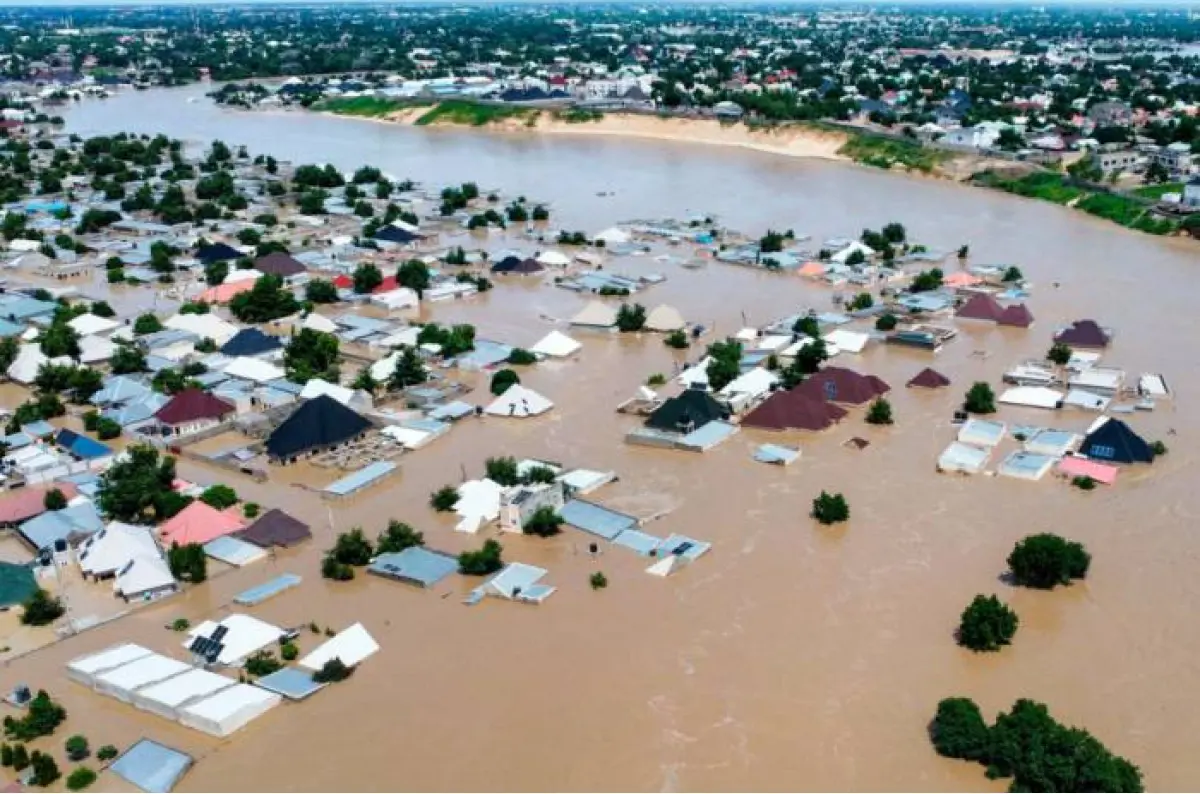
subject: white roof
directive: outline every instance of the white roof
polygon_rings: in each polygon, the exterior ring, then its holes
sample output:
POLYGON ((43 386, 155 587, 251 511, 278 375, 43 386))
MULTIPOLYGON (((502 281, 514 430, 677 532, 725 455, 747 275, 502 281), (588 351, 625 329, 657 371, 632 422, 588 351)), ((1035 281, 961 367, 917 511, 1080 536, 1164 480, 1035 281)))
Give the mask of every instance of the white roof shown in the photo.
POLYGON ((856 354, 862 352, 870 338, 869 334, 839 328, 832 331, 823 338, 827 345, 832 345, 840 350, 856 354))
POLYGON ((35 380, 40 369, 43 364, 70 365, 74 363, 69 357, 59 357, 52 360, 42 353, 38 344, 26 344, 20 346, 16 357, 7 372, 10 379, 23 384, 29 384, 35 380))
POLYGON ((278 641, 279 637, 284 633, 282 629, 251 616, 240 614, 232 614, 217 622, 205 621, 192 629, 183 645, 186 649, 199 636, 210 636, 219 625, 227 628, 227 632, 221 640, 224 645, 216 661, 226 665, 240 664, 246 657, 267 646, 278 641))
POLYGON ((231 359, 224 369, 224 373, 229 376, 259 383, 264 383, 285 377, 286 373, 282 368, 262 359, 246 356, 239 356, 231 359))
POLYGON ((998 397, 999 403, 1051 409, 1056 408, 1063 398, 1063 394, 1053 389, 1039 386, 1019 386, 1008 389, 998 397))
POLYGON ((338 330, 338 326, 331 320, 315 312, 311 312, 302 322, 302 327, 307 329, 329 333, 334 333, 338 330))
POLYGON ((592 301, 570 320, 572 325, 577 325, 603 327, 612 327, 616 324, 617 309, 599 301, 592 301))
POLYGON ((340 659, 344 665, 354 667, 378 651, 381 648, 361 623, 355 623, 318 647, 298 662, 299 666, 314 671, 320 670, 326 663, 334 658, 340 659))
POLYGON ((113 330, 121 326, 121 322, 108 318, 104 318, 88 312, 71 319, 67 324, 81 337, 102 333, 113 330))
POLYGON ((80 362, 86 364, 106 361, 112 358, 116 351, 116 344, 108 339, 97 336, 84 336, 79 339, 80 353, 80 362))
POLYGON ((457 489, 459 499, 454 508, 454 512, 463 520, 456 526, 456 530, 472 533, 477 532, 482 525, 498 518, 500 509, 500 502, 504 487, 487 478, 463 482, 457 489))
POLYGON ((180 711, 180 722, 186 726, 218 736, 227 736, 280 703, 282 699, 279 695, 248 684, 236 683, 232 686, 209 697, 187 706, 180 711))
POLYGON ((680 312, 673 307, 665 304, 656 307, 648 313, 645 323, 645 329, 653 331, 671 331, 683 329, 686 324, 680 312))
POLYGON ((419 298, 416 292, 410 288, 402 287, 394 290, 372 295, 369 299, 371 303, 390 309, 415 308, 419 305, 419 298))
POLYGON ((627 243, 630 239, 629 233, 617 227, 610 227, 595 234, 593 240, 602 240, 606 246, 627 243))
POLYGON ((100 531, 92 535, 79 548, 79 564, 82 571, 87 574, 109 574, 119 570, 134 557, 141 555, 159 556, 159 548, 154 536, 153 527, 139 526, 113 521, 100 531))
POLYGON ((68 672, 78 678, 90 682, 93 675, 104 671, 109 670, 150 655, 152 651, 136 644, 126 643, 110 647, 102 651, 77 658, 69 662, 67 666, 68 672))
POLYGON ((372 347, 392 348, 402 346, 414 347, 418 346, 418 341, 421 329, 419 326, 409 326, 396 331, 381 339, 370 341, 372 347))
MULTIPOLYGON (((799 339, 778 353, 784 357, 795 357, 801 349, 817 341, 813 337, 801 336, 799 339)), ((834 354, 830 351, 830 355, 834 354)))
POLYGON ((559 267, 565 267, 570 264, 570 258, 560 252, 553 250, 549 250, 541 253, 536 257, 536 261, 546 266, 559 267))
POLYGON ((1153 397, 1167 397, 1170 393, 1169 389, 1163 376, 1159 374, 1142 374, 1139 379, 1139 391, 1148 396, 1153 397))
POLYGON ((98 689, 124 699, 131 697, 134 691, 148 685, 159 682, 190 669, 188 664, 156 653, 152 653, 114 669, 101 673, 94 678, 98 689))
POLYGON ((986 463, 990 455, 990 450, 982 449, 956 441, 950 444, 943 452, 938 459, 938 468, 943 471, 959 471, 969 473, 978 473, 986 463))
POLYGON ((253 268, 248 269, 236 269, 229 271, 222 283, 226 284, 235 283, 243 281, 255 281, 265 274, 253 268))
POLYGON ((582 344, 561 332, 554 329, 531 348, 531 352, 547 356, 558 357, 567 357, 581 350, 582 344))
POLYGON ((960 428, 957 439, 960 442, 973 445, 991 447, 1003 440, 1006 425, 1001 422, 996 422, 975 418, 970 418, 960 428))
POLYGON ((534 391, 518 383, 514 384, 485 408, 485 413, 496 416, 524 418, 539 415, 553 408, 553 402, 534 391))
POLYGON ((300 399, 309 400, 321 396, 328 396, 336 400, 340 403, 348 406, 355 395, 355 390, 337 384, 333 384, 319 378, 314 378, 306 382, 299 395, 300 399))
POLYGON ((126 596, 135 596, 145 592, 162 588, 175 584, 175 580, 168 563, 160 554, 140 553, 133 557, 118 573, 114 582, 114 590, 126 596))
POLYGON ((840 264, 845 264, 855 251, 860 251, 868 258, 874 255, 875 251, 868 246, 858 241, 852 241, 847 246, 835 253, 830 257, 831 261, 840 264))
POLYGON ((711 356, 706 356, 696 364, 686 369, 677 376, 677 382, 687 388, 701 386, 707 388, 709 384, 707 369, 712 360, 711 356))
POLYGON ((516 594, 517 587, 523 589, 536 582, 548 573, 545 569, 519 562, 514 562, 508 564, 485 584, 488 589, 507 598, 513 598, 516 594))
POLYGON ((735 395, 747 395, 753 397, 764 394, 770 391, 772 385, 779 381, 779 377, 764 368, 756 367, 740 375, 720 390, 719 394, 728 397, 735 395))
POLYGON ((140 690, 135 696, 135 705, 145 708, 143 703, 173 709, 191 700, 213 694, 237 683, 234 679, 198 668, 194 668, 174 677, 140 690))
POLYGON ((167 319, 163 324, 167 328, 193 333, 202 338, 210 338, 219 345, 225 343, 239 331, 237 327, 213 314, 177 314, 167 319))
POLYGON ((1067 394, 1063 401, 1064 406, 1069 406, 1096 411, 1103 411, 1111 401, 1111 398, 1080 389, 1071 389, 1067 394))
POLYGON ((783 348, 789 346, 792 341, 792 336, 788 335, 770 335, 751 341, 750 350, 761 352, 777 352, 783 348))
POLYGON ((1083 371, 1073 375, 1068 379, 1068 384, 1073 387, 1079 387, 1084 389, 1093 388, 1109 391, 1115 391, 1119 389, 1124 380, 1125 375, 1124 371, 1115 368, 1091 367, 1083 371))
POLYGON ((388 436, 401 445, 409 449, 416 449, 424 445, 432 435, 429 431, 393 425, 389 425, 381 430, 381 434, 388 436))

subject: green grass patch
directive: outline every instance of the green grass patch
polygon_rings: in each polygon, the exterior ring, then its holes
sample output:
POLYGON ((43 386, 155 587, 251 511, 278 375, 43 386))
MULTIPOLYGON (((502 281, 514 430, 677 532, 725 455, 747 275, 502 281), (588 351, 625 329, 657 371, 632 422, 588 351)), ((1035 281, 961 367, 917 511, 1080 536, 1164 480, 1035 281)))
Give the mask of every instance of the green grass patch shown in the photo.
POLYGON ((971 181, 977 185, 1062 205, 1074 202, 1072 206, 1082 211, 1132 229, 1158 235, 1171 234, 1179 228, 1176 222, 1151 215, 1147 203, 1131 197, 1100 192, 1090 192, 1070 184, 1063 175, 1047 172, 1037 172, 1019 177, 1008 177, 993 171, 984 171, 973 176, 971 181))
POLYGON ((920 143, 864 134, 852 134, 845 144, 838 150, 839 154, 860 163, 889 170, 899 164, 906 169, 927 172, 931 171, 948 156, 945 153, 923 147, 920 143))
POLYGON ((509 119, 525 118, 537 112, 531 108, 497 105, 487 105, 461 100, 447 100, 436 105, 416 120, 414 125, 421 126, 442 123, 475 126, 482 126, 509 119))
POLYGON ((423 103, 407 100, 362 96, 349 98, 334 98, 321 101, 314 107, 318 110, 330 112, 340 115, 344 115, 369 118, 378 118, 408 107, 428 106, 429 102, 423 103))
POLYGON ((557 111, 553 114, 555 119, 569 123, 580 123, 599 122, 603 117, 602 111, 573 107, 557 111))
POLYGON ((1164 194, 1169 193, 1182 193, 1183 189, 1183 183, 1162 183, 1164 184, 1149 185, 1135 189, 1131 192, 1139 196, 1157 201, 1161 199, 1164 194))

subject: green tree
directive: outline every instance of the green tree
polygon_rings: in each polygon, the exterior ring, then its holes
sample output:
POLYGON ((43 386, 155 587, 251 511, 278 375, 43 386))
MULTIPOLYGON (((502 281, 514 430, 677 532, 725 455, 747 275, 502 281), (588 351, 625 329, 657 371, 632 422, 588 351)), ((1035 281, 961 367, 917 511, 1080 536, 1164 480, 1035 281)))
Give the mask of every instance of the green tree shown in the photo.
POLYGON ((348 581, 355 579, 355 574, 352 566, 339 562, 331 549, 322 559, 321 573, 323 578, 335 581, 348 581))
POLYGON ((40 348, 42 353, 51 358, 66 356, 77 360, 81 353, 78 333, 68 324, 69 320, 64 318, 60 315, 56 315, 54 320, 42 333, 40 339, 40 348))
POLYGON ((522 348, 513 348, 506 360, 508 364, 519 366, 524 366, 531 365, 537 362, 537 356, 531 352, 522 348))
POLYGON ((424 545, 423 534, 413 529, 410 525, 393 519, 388 522, 387 527, 377 540, 375 551, 378 554, 399 552, 411 547, 424 545))
POLYGON ((61 490, 57 488, 52 488, 46 492, 43 500, 45 509, 51 511, 61 510, 67 507, 68 502, 65 496, 61 490))
POLYGON ((886 332, 894 330, 898 324, 898 318, 890 312, 886 312, 878 317, 875 324, 876 330, 886 332))
POLYGON ((51 624, 65 613, 65 608, 60 600, 39 587, 23 604, 23 610, 21 618, 22 625, 43 626, 51 624))
POLYGON ((93 302, 90 308, 90 312, 96 316, 100 317, 109 318, 115 317, 115 311, 108 302, 104 301, 93 302))
POLYGON ((234 489, 224 484, 216 484, 207 488, 199 497, 201 501, 218 510, 223 510, 232 506, 238 502, 238 497, 234 489))
POLYGON ((686 333, 681 329, 677 329, 666 335, 663 340, 665 345, 674 349, 685 349, 689 347, 690 342, 686 333))
POLYGON ((93 770, 85 766, 80 766, 73 770, 68 776, 66 782, 67 789, 71 791, 81 791, 91 786, 97 780, 97 773, 93 770))
POLYGON ((813 500, 811 517, 823 524, 828 525, 847 521, 850 515, 849 506, 843 495, 839 493, 829 494, 823 490, 819 496, 813 500))
POLYGON ((182 545, 173 542, 167 554, 168 564, 173 576, 178 579, 196 584, 204 582, 207 577, 207 556, 202 545, 194 543, 182 545))
POLYGON ((519 468, 516 459, 510 456, 490 457, 485 460, 485 477, 500 485, 510 487, 520 484, 519 468))
POLYGON ((110 361, 111 370, 113 374, 127 374, 144 372, 148 370, 145 354, 139 347, 132 345, 118 345, 110 361))
POLYGON ((98 496, 98 505, 107 518, 128 523, 151 523, 169 518, 187 503, 180 505, 172 489, 176 472, 174 458, 167 456, 160 457, 158 450, 148 444, 128 447, 126 457, 113 464, 101 477, 98 496))
POLYGON ((537 508, 534 512, 525 522, 523 526, 523 533, 542 537, 552 537, 560 532, 563 519, 552 507, 545 505, 537 508))
POLYGON ((143 335, 155 333, 163 330, 162 324, 158 317, 152 313, 145 313, 137 317, 133 325, 133 332, 137 335, 143 335))
POLYGON ((113 745, 104 745, 98 749, 96 756, 99 761, 104 762, 114 759, 119 755, 118 749, 113 745))
POLYGON ((708 347, 707 353, 710 359, 706 372, 710 389, 714 391, 719 391, 739 376, 742 356, 742 347, 740 343, 734 340, 716 341, 708 347))
POLYGON ((821 337, 818 319, 813 316, 801 316, 794 324, 792 329, 794 333, 816 339, 821 337))
POLYGON ((850 310, 857 311, 871 308, 874 304, 874 300, 870 293, 865 292, 861 292, 854 297, 849 306, 850 310))
POLYGON ((1046 355, 1046 359, 1059 366, 1065 366, 1070 360, 1072 356, 1072 351, 1070 347, 1062 343, 1056 342, 1051 346, 1046 355))
POLYGON ((15 771, 20 772, 28 768, 30 764, 30 760, 28 750, 24 744, 17 744, 13 746, 13 755, 12 766, 15 771))
POLYGON ((16 337, 5 337, 0 339, 0 373, 4 373, 11 367, 19 352, 19 344, 16 337))
POLYGON ((505 368, 499 370, 492 376, 490 384, 490 390, 492 394, 498 396, 502 394, 512 386, 520 383, 520 379, 518 375, 514 370, 505 368))
POLYGON ((995 596, 977 595, 962 614, 957 635, 958 644, 977 652, 987 652, 998 651, 1002 646, 1010 644, 1018 626, 1019 621, 1018 616, 995 596))
POLYGON ((990 414, 995 412, 995 396, 989 384, 985 382, 975 382, 967 392, 963 405, 965 411, 976 414, 990 414))
POLYGON ((299 304, 292 292, 284 288, 283 281, 279 276, 265 275, 257 279, 253 287, 234 296, 230 302, 229 309, 236 318, 246 323, 265 323, 291 314, 299 310, 299 304))
POLYGON ((616 324, 619 331, 628 333, 641 331, 645 327, 646 317, 646 309, 640 304, 623 304, 619 307, 616 319, 616 324))
POLYGON ((283 664, 270 650, 261 650, 248 657, 243 665, 245 671, 249 676, 260 677, 269 675, 278 671, 283 668, 283 664))
POLYGON ((1041 589, 1052 589, 1058 585, 1070 585, 1072 580, 1085 578, 1092 558, 1080 543, 1067 540, 1052 533, 1030 535, 1017 543, 1007 560, 1013 581, 1018 585, 1041 589))
POLYGON ((206 264, 204 268, 204 274, 206 283, 210 286, 218 286, 224 283, 229 271, 229 266, 227 262, 223 261, 217 261, 206 264))
POLYGON ((8 715, 3 722, 5 735, 7 739, 23 742, 29 742, 43 736, 49 736, 66 720, 67 712, 62 706, 52 699, 45 690, 39 690, 27 705, 24 715, 18 719, 8 715))
POLYGON ((342 681, 350 677, 353 673, 354 667, 345 665, 340 658, 334 657, 325 663, 322 668, 313 674, 312 679, 316 684, 334 683, 342 681))
POLYGON ((426 382, 428 378, 428 372, 416 348, 409 346, 405 346, 400 350, 395 367, 388 381, 389 389, 400 390, 426 382))
POLYGON ((982 761, 988 756, 989 730, 977 705, 969 698, 953 697, 939 701, 936 714, 930 727, 930 736, 937 753, 946 757, 965 760, 982 761))
POLYGON ((866 423, 877 425, 890 425, 894 422, 891 405, 886 399, 879 397, 874 400, 869 407, 865 419, 866 423))
POLYGON ((335 383, 340 376, 337 364, 340 356, 339 342, 336 336, 304 327, 291 340, 284 351, 284 363, 288 379, 297 383, 304 383, 318 377, 335 383))
POLYGON ((50 786, 61 777, 60 771, 53 757, 35 750, 30 757, 31 767, 33 771, 32 780, 34 785, 44 788, 50 786))
POLYGON ((909 288, 910 292, 915 293, 933 291, 939 289, 943 286, 944 273, 938 268, 933 269, 919 273, 913 280, 909 288))
POLYGON ((366 566, 374 554, 374 550, 371 543, 364 534, 361 528, 356 527, 348 532, 339 534, 332 552, 335 559, 340 563, 355 566, 366 566))
POLYGON ((596 571, 591 574, 589 578, 589 583, 592 589, 595 590, 605 589, 608 584, 608 580, 604 573, 599 571, 596 571))
POLYGON ((313 279, 306 286, 305 296, 308 301, 318 304, 328 304, 338 302, 337 289, 331 281, 323 279, 313 279))
POLYGON ((487 539, 480 550, 466 551, 462 552, 458 558, 460 572, 464 575, 483 576, 497 572, 503 567, 502 556, 502 547, 495 539, 487 539))
POLYGON ((397 271, 396 280, 399 285, 414 290, 421 298, 431 283, 431 277, 429 269, 422 260, 412 259, 401 264, 397 271))
POLYGON ((372 263, 362 263, 353 271, 353 291, 358 294, 366 294, 372 292, 382 284, 383 280, 382 274, 378 267, 372 263))
POLYGON ((1014 266, 1010 266, 1006 268, 1001 280, 1006 283, 1016 283, 1024 280, 1023 274, 1019 267, 1014 266))
POLYGON ((453 510, 459 499, 458 493, 456 488, 450 485, 446 485, 433 492, 430 499, 430 504, 433 509, 439 512, 449 512, 453 510))
POLYGON ((73 761, 80 761, 87 757, 90 753, 89 744, 87 738, 81 734, 76 734, 67 739, 64 746, 69 759, 73 761))

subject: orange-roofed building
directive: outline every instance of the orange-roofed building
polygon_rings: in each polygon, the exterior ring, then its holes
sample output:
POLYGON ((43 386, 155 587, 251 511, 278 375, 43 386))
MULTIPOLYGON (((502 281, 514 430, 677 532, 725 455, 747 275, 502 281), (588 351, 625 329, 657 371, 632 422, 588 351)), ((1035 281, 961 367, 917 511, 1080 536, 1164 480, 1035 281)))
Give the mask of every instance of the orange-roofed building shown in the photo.
POLYGON ((234 515, 222 512, 201 501, 197 500, 161 526, 159 531, 166 546, 174 544, 185 545, 194 543, 203 544, 220 537, 242 530, 245 524, 234 515))
POLYGON ((974 286, 982 282, 982 278, 965 271, 956 271, 943 276, 943 284, 948 287, 958 288, 974 286))
POLYGON ((826 271, 826 267, 823 263, 812 261, 804 264, 797 271, 800 276, 811 278, 817 278, 823 276, 826 271))
POLYGON ((73 483, 65 482, 56 482, 50 486, 33 486, 12 490, 0 497, 0 526, 14 526, 36 517, 47 511, 45 504, 46 493, 57 488, 69 501, 78 495, 78 489, 73 483))
POLYGON ((226 304, 235 296, 253 288, 256 281, 250 278, 230 283, 225 283, 208 289, 201 293, 198 299, 210 304, 226 304))

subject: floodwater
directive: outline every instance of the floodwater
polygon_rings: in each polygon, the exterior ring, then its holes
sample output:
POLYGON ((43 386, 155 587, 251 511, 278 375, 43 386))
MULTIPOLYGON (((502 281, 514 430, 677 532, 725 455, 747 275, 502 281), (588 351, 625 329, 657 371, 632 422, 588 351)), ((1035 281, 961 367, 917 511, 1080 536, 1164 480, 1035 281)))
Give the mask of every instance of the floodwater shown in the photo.
MULTIPOLYGON (((748 152, 632 141, 505 136, 469 131, 429 131, 332 118, 236 113, 185 101, 191 90, 136 93, 71 109, 68 128, 83 134, 127 130, 230 142, 298 161, 328 160, 347 169, 366 162, 433 185, 466 180, 552 202, 560 226, 594 231, 621 218, 711 213, 751 234, 788 226, 823 239, 898 220, 919 240, 948 251, 968 241, 977 262, 1016 263, 1035 284, 1033 329, 966 329, 937 356, 877 346, 835 363, 878 374, 893 386, 894 428, 871 428, 857 411, 825 436, 800 439, 804 458, 786 470, 752 462, 754 446, 778 438, 748 430, 703 456, 626 446, 621 437, 637 421, 612 410, 653 372, 671 373, 682 358, 656 338, 588 337, 580 360, 532 367, 522 379, 558 404, 535 421, 467 420, 425 449, 401 459, 401 474, 347 502, 331 503, 289 483, 311 480, 312 471, 272 471, 271 483, 234 482, 244 498, 293 511, 313 524, 316 541, 14 662, 2 678, 51 689, 71 713, 64 735, 84 731, 95 746, 149 736, 197 755, 183 790, 1002 790, 977 766, 940 759, 931 750, 925 729, 940 697, 967 694, 993 714, 1023 696, 1045 701, 1064 722, 1085 726, 1115 751, 1141 764, 1150 790, 1195 789, 1200 770, 1192 739, 1200 730, 1200 606, 1196 418, 1169 406, 1130 420, 1147 438, 1165 438, 1172 452, 1153 467, 1124 471, 1116 487, 1085 494, 1057 482, 938 475, 933 461, 954 435, 950 415, 972 380, 997 381, 1007 365, 1044 352, 1054 327, 1087 316, 1118 330, 1105 363, 1168 376, 1181 409, 1197 388, 1195 290, 1200 254, 1193 245, 1132 234, 1056 207, 930 180, 916 180, 840 164, 782 159, 748 152), (335 533, 360 524, 374 535, 391 516, 414 524, 432 547, 454 551, 478 545, 426 505, 433 488, 481 473, 483 458, 501 453, 617 471, 622 480, 591 498, 655 519, 647 532, 682 532, 715 544, 701 561, 665 581, 642 573, 647 561, 617 548, 590 559, 586 536, 571 530, 552 540, 504 536, 505 558, 543 565, 559 591, 540 608, 493 601, 469 609, 458 603, 471 585, 457 576, 430 593, 368 577, 344 585, 321 581, 317 562, 335 533), (286 570, 304 575, 304 585, 251 610, 280 625, 364 623, 384 648, 353 677, 298 705, 286 703, 229 740, 217 741, 87 691, 61 673, 69 658, 129 639, 172 653, 179 638, 162 627, 180 615, 195 621, 225 610, 234 593, 286 570), (1085 542, 1095 559, 1087 582, 1050 593, 1015 590, 1000 580, 1011 545, 1027 533, 1051 530, 1085 542), (1014 645, 998 654, 974 655, 955 646, 952 635, 960 611, 976 593, 999 593, 1022 617, 1014 645), (821 489, 845 492, 853 513, 849 524, 826 530, 806 516, 821 489), (902 383, 930 363, 955 381, 940 393, 911 392, 902 383), (592 593, 586 579, 597 568, 609 576, 609 589, 592 593), (842 446, 853 435, 872 441, 863 452, 842 446)), ((811 306, 829 307, 829 292, 792 277, 712 264, 695 272, 641 258, 616 268, 662 270, 670 279, 639 298, 649 308, 663 301, 724 334, 811 306)), ((528 345, 584 304, 577 295, 523 281, 470 301, 435 306, 428 315, 441 322, 470 321, 484 336, 528 345)), ((1082 430, 1092 415, 1001 409, 1000 419, 1082 430)), ((210 483, 227 475, 184 462, 181 473, 210 483)))

